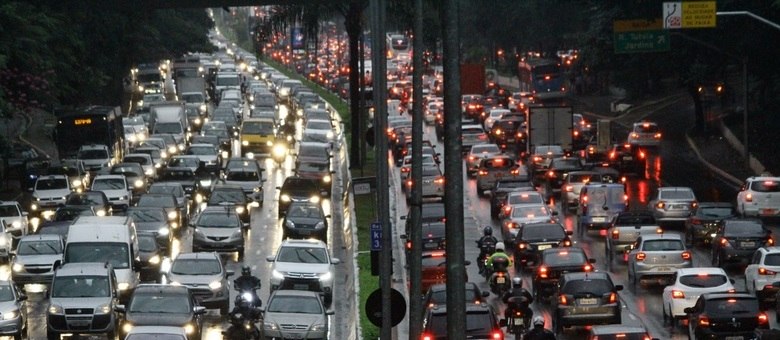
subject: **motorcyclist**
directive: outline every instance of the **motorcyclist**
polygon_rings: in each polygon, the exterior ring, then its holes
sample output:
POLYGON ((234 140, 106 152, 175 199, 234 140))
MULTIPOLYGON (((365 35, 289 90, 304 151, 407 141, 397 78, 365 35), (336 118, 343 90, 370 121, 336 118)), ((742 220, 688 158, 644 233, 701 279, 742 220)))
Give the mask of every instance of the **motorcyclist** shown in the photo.
POLYGON ((508 267, 512 267, 512 260, 505 252, 505 247, 503 242, 498 242, 495 247, 495 251, 488 259, 486 265, 489 271, 494 272, 501 271, 506 272, 508 267))
POLYGON ((257 294, 256 290, 260 289, 261 285, 261 280, 251 274, 251 269, 248 265, 242 266, 242 275, 234 280, 234 285, 235 289, 241 292, 248 292, 252 294, 252 297, 255 307, 260 307, 262 304, 262 302, 257 294))
POLYGON ((487 248, 483 248, 483 246, 489 246, 491 247, 496 245, 499 241, 492 234, 492 226, 485 226, 483 230, 483 235, 480 239, 476 241, 477 245, 480 250, 477 260, 480 268, 480 274, 484 272, 483 260, 492 254, 485 253, 487 248))
POLYGON ((532 323, 534 327, 527 331, 523 337, 524 340, 556 340, 556 337, 553 332, 545 328, 545 322, 544 317, 540 316, 534 317, 532 323))
POLYGON ((522 281, 521 277, 514 277, 512 280, 512 288, 502 296, 502 300, 507 306, 505 313, 507 318, 511 317, 511 313, 515 310, 521 310, 524 316, 528 316, 532 315, 532 311, 529 307, 533 300, 533 296, 529 291, 522 287, 522 281))

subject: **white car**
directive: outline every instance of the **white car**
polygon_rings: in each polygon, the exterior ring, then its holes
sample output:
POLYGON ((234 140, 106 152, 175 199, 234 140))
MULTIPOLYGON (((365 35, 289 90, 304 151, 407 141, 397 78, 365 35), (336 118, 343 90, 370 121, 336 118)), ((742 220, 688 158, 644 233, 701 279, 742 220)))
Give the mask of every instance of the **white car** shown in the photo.
POLYGON ((469 176, 475 175, 479 167, 481 160, 487 158, 497 155, 501 154, 501 149, 495 144, 477 144, 472 147, 468 154, 466 158, 467 172, 469 176))
POLYGON ((489 111, 488 115, 483 123, 485 131, 490 131, 494 123, 500 119, 505 114, 510 113, 510 110, 501 108, 494 108, 489 111))
POLYGON ((33 201, 31 205, 31 210, 40 212, 43 215, 53 214, 54 210, 65 204, 66 196, 72 192, 67 176, 63 175, 47 175, 38 178, 32 191, 33 201))
POLYGON ((77 159, 82 161, 86 169, 90 171, 97 171, 112 166, 110 151, 106 145, 82 145, 79 150, 76 157, 77 159))
POLYGON ((133 153, 125 155, 123 159, 122 163, 136 163, 140 164, 146 176, 150 179, 155 179, 157 176, 157 171, 154 160, 152 159, 151 155, 143 153, 133 153))
POLYGON ((780 282, 780 247, 762 247, 755 252, 750 263, 745 270, 746 287, 747 291, 756 295, 760 301, 775 301, 778 288, 773 286, 773 282, 780 282))
POLYGON ((335 135, 333 127, 330 121, 322 120, 312 119, 307 121, 303 133, 303 141, 310 141, 315 142, 330 143, 334 141, 335 135))
POLYGON ((632 130, 629 134, 627 140, 628 144, 632 145, 652 147, 657 147, 660 143, 662 135, 656 123, 644 121, 646 122, 638 122, 633 124, 632 130))
POLYGON ((737 208, 737 212, 743 216, 780 216, 780 177, 767 177, 761 176, 759 177, 751 177, 746 180, 736 198, 737 208))
MULTIPOLYGON (((422 170, 422 197, 437 197, 444 198, 444 192, 445 178, 438 166, 424 166, 422 170)), ((414 184, 411 178, 409 178, 405 181, 406 187, 406 195, 407 203, 411 198, 412 188, 414 184)))
POLYGON ((665 287, 662 296, 662 301, 664 301, 663 312, 664 322, 671 322, 674 326, 678 320, 688 317, 684 310, 689 307, 693 307, 701 295, 706 293, 723 292, 733 292, 735 289, 732 283, 732 280, 722 268, 710 267, 698 267, 696 268, 687 268, 679 269, 674 273, 675 280, 673 284, 665 287))
POLYGON ((129 206, 132 199, 132 191, 124 175, 98 175, 93 180, 91 184, 91 190, 104 192, 109 201, 110 205, 114 208, 125 209, 129 206))
MULTIPOLYGON (((411 175, 412 163, 412 158, 410 155, 404 156, 404 157, 400 171, 400 175, 401 179, 405 181, 411 175)), ((421 161, 422 166, 435 166, 437 165, 433 156, 424 154, 422 156, 422 163, 421 161)))
POLYGON ((315 287, 324 294, 326 305, 332 301, 334 283, 335 265, 340 263, 340 259, 331 257, 326 244, 322 241, 314 239, 299 240, 287 239, 282 242, 275 255, 266 257, 267 261, 272 263, 272 274, 270 280, 271 292, 280 289, 300 289, 309 290, 315 287))
POLYGON ((5 231, 13 236, 14 239, 18 239, 27 234, 29 230, 28 213, 23 210, 20 204, 16 201, 0 201, 0 222, 5 223, 5 231))

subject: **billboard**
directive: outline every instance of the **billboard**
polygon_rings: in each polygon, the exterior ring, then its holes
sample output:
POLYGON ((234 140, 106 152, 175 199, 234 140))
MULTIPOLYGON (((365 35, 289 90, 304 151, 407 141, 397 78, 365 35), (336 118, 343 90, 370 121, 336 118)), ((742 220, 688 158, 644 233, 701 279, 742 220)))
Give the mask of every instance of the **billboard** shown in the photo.
POLYGON ((303 49, 305 48, 304 41, 305 43, 304 35, 302 27, 292 27, 291 30, 291 42, 290 44, 292 49, 303 49))

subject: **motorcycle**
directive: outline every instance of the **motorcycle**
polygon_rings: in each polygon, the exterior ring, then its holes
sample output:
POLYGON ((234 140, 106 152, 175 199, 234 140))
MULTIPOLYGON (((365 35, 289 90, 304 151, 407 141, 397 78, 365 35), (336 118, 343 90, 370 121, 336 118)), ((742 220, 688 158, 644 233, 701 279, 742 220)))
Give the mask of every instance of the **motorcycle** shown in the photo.
POLYGON ((262 321, 261 313, 259 308, 253 306, 253 298, 252 294, 247 292, 239 295, 236 298, 234 310, 230 314, 230 325, 228 329, 222 333, 225 339, 231 340, 246 339, 256 339, 258 340, 262 338, 261 332, 256 324, 262 321))
POLYGON ((509 305, 506 310, 505 315, 506 319, 502 320, 507 329, 507 333, 515 335, 515 339, 521 339, 531 322, 531 319, 533 315, 533 311, 528 306, 528 300, 524 298, 513 297, 509 299, 509 305))
POLYGON ((486 270, 486 264, 489 256, 495 252, 495 243, 491 242, 483 242, 480 248, 480 254, 478 258, 477 264, 479 269, 480 274, 481 274, 487 279, 489 276, 488 270, 486 270))
POLYGON ((285 139, 277 138, 272 148, 271 154, 273 159, 277 164, 281 166, 284 162, 288 153, 288 148, 289 142, 285 139))
POLYGON ((510 288, 510 284, 511 280, 508 272, 504 269, 502 270, 495 270, 491 275, 489 280, 490 284, 490 288, 492 293, 500 297, 504 295, 510 288))

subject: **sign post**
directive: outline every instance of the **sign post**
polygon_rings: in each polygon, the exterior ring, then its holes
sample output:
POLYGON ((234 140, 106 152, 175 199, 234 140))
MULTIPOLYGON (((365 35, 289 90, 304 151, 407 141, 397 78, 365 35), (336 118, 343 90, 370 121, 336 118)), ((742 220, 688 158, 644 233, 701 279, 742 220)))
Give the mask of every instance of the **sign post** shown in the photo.
POLYGON ((698 28, 712 28, 716 27, 716 1, 683 1, 681 2, 664 2, 662 7, 663 15, 663 29, 669 29, 698 28))
POLYGON ((613 22, 613 28, 614 34, 613 38, 614 52, 617 54, 636 53, 659 52, 670 51, 670 40, 668 31, 662 29, 662 22, 659 20, 648 20, 638 19, 636 20, 617 20, 613 22))
POLYGON ((371 251, 382 251, 382 228, 381 223, 375 222, 370 225, 371 243, 371 251))

